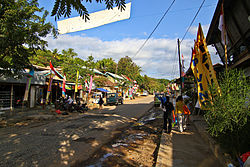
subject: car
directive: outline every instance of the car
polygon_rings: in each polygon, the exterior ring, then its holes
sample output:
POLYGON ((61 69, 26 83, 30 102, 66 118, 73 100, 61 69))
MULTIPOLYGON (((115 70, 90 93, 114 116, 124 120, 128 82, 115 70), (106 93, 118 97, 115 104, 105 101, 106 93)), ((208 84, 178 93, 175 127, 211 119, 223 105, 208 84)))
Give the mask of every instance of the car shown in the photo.
POLYGON ((107 105, 113 105, 113 104, 117 105, 120 104, 118 103, 123 104, 123 98, 122 97, 117 94, 119 93, 107 93, 107 100, 106 101, 107 105))
POLYGON ((102 97, 102 94, 100 93, 94 93, 91 97, 92 104, 93 103, 98 104, 100 97, 102 97))
POLYGON ((161 102, 160 98, 164 98, 165 96, 165 94, 163 93, 155 93, 154 100, 154 106, 156 107, 160 107, 161 102))
POLYGON ((147 91, 143 91, 142 95, 140 96, 148 96, 148 92, 147 91))

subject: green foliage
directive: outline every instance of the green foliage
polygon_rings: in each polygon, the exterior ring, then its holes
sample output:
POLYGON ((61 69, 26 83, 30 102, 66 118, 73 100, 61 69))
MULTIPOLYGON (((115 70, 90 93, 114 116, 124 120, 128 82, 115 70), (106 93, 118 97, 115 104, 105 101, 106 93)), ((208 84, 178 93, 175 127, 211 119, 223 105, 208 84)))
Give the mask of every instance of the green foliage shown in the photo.
POLYGON ((31 66, 29 59, 35 52, 36 49, 44 48, 48 43, 43 39, 49 33, 53 32, 54 36, 56 35, 55 30, 50 23, 45 23, 45 19, 49 12, 43 10, 43 8, 39 8, 38 5, 37 0, 27 1, 29 0, 1 0, 0 5, 0 44, 1 48, 0 53, 0 75, 7 75, 12 76, 20 74, 23 69, 31 66), (43 13, 42 17, 35 15, 38 13, 43 13))
MULTIPOLYGON (((76 10, 83 19, 85 19, 85 21, 89 20, 89 16, 88 12, 86 8, 81 2, 80 0, 55 0, 54 6, 52 12, 51 16, 55 16, 55 19, 59 19, 63 14, 65 18, 66 17, 69 17, 71 14, 71 10, 72 8, 76 10)), ((119 7, 117 8, 121 10, 125 10, 125 0, 96 0, 97 3, 102 3, 102 1, 105 1, 106 7, 108 9, 113 9, 114 3, 119 7)), ((92 0, 86 0, 86 2, 92 2, 92 0)))
POLYGON ((98 69, 100 71, 106 73, 104 72, 108 72, 115 73, 116 71, 117 64, 115 62, 112 58, 105 58, 96 62, 96 69, 98 69))
POLYGON ((126 57, 120 59, 118 63, 118 69, 117 71, 118 75, 123 74, 134 80, 139 74, 140 76, 141 68, 134 63, 130 57, 126 56, 126 57))
POLYGON ((221 95, 216 95, 215 97, 216 92, 215 87, 212 87, 211 90, 212 95, 214 95, 209 106, 210 110, 206 113, 205 117, 209 126, 209 130, 210 134, 221 142, 223 147, 231 148, 231 153, 236 156, 240 152, 245 149, 248 143, 249 146, 249 140, 248 142, 250 132, 248 127, 249 127, 249 120, 250 116, 249 105, 249 101, 250 89, 249 82, 242 71, 231 70, 223 73, 225 74, 220 78, 219 82, 221 90, 221 95))

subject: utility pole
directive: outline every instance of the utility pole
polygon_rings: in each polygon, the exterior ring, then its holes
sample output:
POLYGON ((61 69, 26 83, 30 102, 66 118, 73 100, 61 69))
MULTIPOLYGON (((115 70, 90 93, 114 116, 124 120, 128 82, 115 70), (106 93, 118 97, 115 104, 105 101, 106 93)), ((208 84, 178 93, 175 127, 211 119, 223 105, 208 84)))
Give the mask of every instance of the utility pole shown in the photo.
POLYGON ((180 43, 179 39, 177 40, 178 46, 178 52, 179 60, 179 64, 180 78, 181 92, 181 97, 182 95, 182 68, 181 63, 180 50, 180 43))

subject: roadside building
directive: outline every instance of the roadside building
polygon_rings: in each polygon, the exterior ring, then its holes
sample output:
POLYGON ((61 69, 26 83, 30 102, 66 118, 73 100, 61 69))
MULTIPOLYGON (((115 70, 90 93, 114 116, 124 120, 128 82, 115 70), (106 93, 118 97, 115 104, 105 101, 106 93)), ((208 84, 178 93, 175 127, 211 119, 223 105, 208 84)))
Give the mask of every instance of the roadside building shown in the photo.
MULTIPOLYGON (((22 107, 22 104, 24 97, 26 86, 28 79, 28 72, 23 72, 23 77, 20 78, 16 77, 12 77, 4 76, 0 77, 0 110, 6 110, 11 109, 18 108, 22 107)), ((45 81, 46 77, 38 71, 34 71, 34 75, 31 78, 30 88, 28 98, 28 103, 27 107, 35 107, 36 103, 40 102, 43 92, 45 85, 45 81)))
POLYGON ((219 0, 216 9, 214 13, 213 18, 208 31, 206 39, 208 45, 211 45, 215 47, 220 58, 224 65, 224 67, 227 63, 228 68, 235 68, 244 70, 246 76, 250 77, 250 17, 249 13, 250 9, 250 0, 219 0), (225 33, 226 37, 227 57, 227 62, 226 60, 224 43, 222 39, 223 34, 219 29, 220 17, 222 9, 222 4, 223 2, 224 17, 225 33))

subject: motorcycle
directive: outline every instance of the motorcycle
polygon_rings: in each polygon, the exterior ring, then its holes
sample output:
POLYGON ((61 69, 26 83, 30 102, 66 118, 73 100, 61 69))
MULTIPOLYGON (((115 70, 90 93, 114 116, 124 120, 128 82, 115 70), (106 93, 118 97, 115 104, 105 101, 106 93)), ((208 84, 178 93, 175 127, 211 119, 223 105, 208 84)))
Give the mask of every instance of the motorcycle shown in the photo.
POLYGON ((58 109, 62 111, 72 112, 76 112, 83 113, 87 111, 88 109, 89 108, 85 105, 87 104, 81 104, 81 102, 79 100, 75 103, 69 104, 67 103, 67 99, 61 98, 59 100, 58 98, 56 105, 56 109, 58 109))

